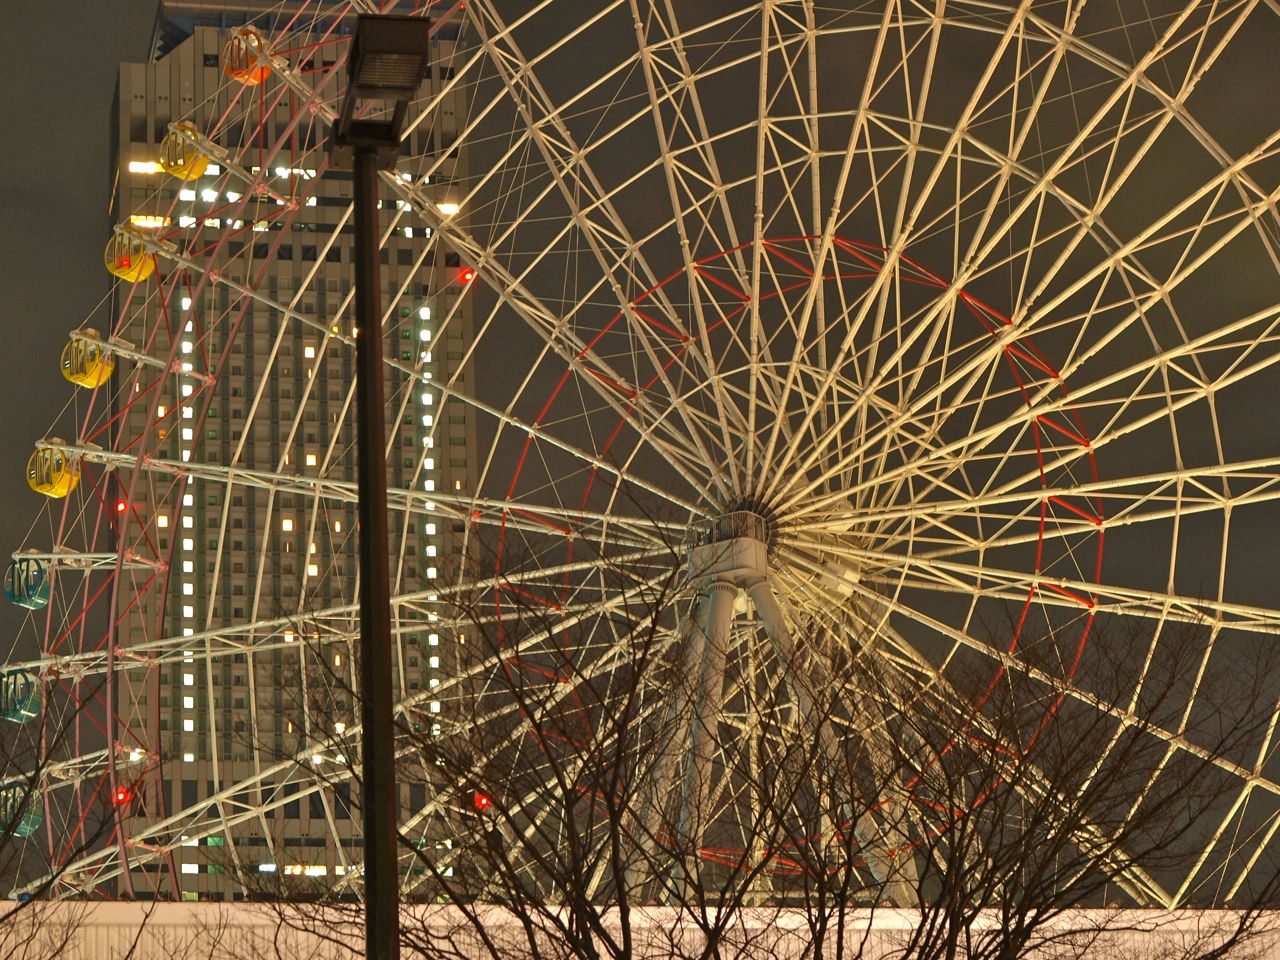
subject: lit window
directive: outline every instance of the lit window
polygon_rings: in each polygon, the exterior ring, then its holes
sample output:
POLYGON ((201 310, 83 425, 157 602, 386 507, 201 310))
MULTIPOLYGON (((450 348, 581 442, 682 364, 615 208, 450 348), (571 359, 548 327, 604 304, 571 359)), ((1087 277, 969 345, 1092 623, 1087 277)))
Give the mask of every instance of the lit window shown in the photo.
POLYGON ((425 530, 426 534, 433 535, 437 533, 437 528, 435 523, 427 523, 425 526, 425 530))
POLYGON ((431 457, 425 457, 423 461, 423 468, 427 470, 433 470, 435 466, 434 463, 434 459, 431 457))
MULTIPOLYGON (((194 416, 194 408, 190 406, 184 406, 182 409, 182 417, 185 419, 192 419, 194 416)), ((188 500, 191 495, 187 495, 188 500)))
POLYGON ((436 678, 430 678, 428 685, 429 689, 439 686, 440 681, 436 678))
POLYGON ((180 301, 182 310, 185 311, 190 309, 192 304, 191 298, 187 296, 183 296, 180 301))
POLYGON ((196 194, 194 190, 189 188, 184 188, 179 191, 179 199, 183 201, 194 201, 196 198, 196 194))
POLYGON ((295 635, 293 630, 286 630, 284 633, 284 638, 286 643, 290 643, 294 642, 295 635))
POLYGON ((428 666, 431 668, 439 668, 440 664, 439 657, 437 656, 430 656, 428 659, 428 666))
POLYGON ((183 696, 183 705, 184 709, 194 709, 195 704, 193 696, 183 696))
POLYGON ((427 568, 427 579, 435 579, 437 576, 437 568, 433 566, 427 568))
POLYGON ((309 544, 308 554, 315 554, 317 551, 317 545, 314 541, 309 544))
MULTIPOLYGON (((428 479, 424 481, 424 490, 430 492, 435 490, 435 481, 432 479, 428 479)), ((427 509, 431 509, 434 507, 430 504, 427 509)))
POLYGON ((216 201, 218 197, 218 194, 216 190, 206 188, 201 193, 201 198, 203 201, 211 203, 216 201))
POLYGON ((308 576, 317 576, 319 571, 317 564, 307 564, 307 572, 308 576))
POLYGON ((167 528, 169 525, 169 519, 167 515, 162 514, 157 517, 157 526, 160 528, 167 528))
POLYGON ((194 732, 194 720, 190 719, 183 719, 183 728, 184 732, 194 732))
POLYGON ((128 218, 131 225, 144 229, 156 229, 170 225, 170 218, 166 216, 133 214, 128 218))
POLYGON ((428 558, 437 556, 437 548, 434 544, 429 544, 426 548, 428 558))
POLYGON ((220 174, 220 166, 216 164, 211 164, 206 168, 205 175, 208 176, 216 176, 220 174))
POLYGON ((191 605, 184 605, 182 608, 182 617, 189 619, 194 617, 194 607, 191 605))
POLYGON ((432 713, 440 713, 440 701, 431 701, 429 704, 429 711, 432 713))
POLYGON ((190 354, 193 350, 193 345, 191 341, 184 340, 181 344, 181 352, 184 354, 190 354))
POLYGON ((343 658, 341 653, 335 653, 333 658, 333 662, 335 666, 341 666, 343 662, 343 658))
POLYGON ((310 345, 304 347, 304 357, 308 359, 314 358, 316 354, 315 347, 310 345))
POLYGON ((317 455, 313 453, 308 453, 305 457, 305 465, 309 466, 313 466, 317 465, 317 455))
POLYGON ((196 222, 196 218, 189 215, 181 215, 178 221, 180 227, 185 228, 194 226, 196 222))
POLYGON ((183 863, 181 866, 181 874, 198 874, 200 865, 192 863, 183 863))
POLYGON ((258 872, 265 873, 275 873, 277 869, 276 864, 272 863, 264 863, 258 865, 258 872))
POLYGON ((285 517, 281 521, 281 529, 285 532, 292 532, 294 529, 294 522, 292 518, 285 517))
POLYGON ((195 757, 194 753, 187 752, 183 754, 183 761, 190 763, 195 761, 195 757))
POLYGON ((340 734, 345 732, 346 726, 344 722, 338 721, 340 722, 335 722, 334 726, 335 732, 340 734))
POLYGON ((194 563, 190 560, 184 560, 182 563, 182 572, 189 574, 194 572, 194 563))
POLYGON ((237 193, 238 192, 227 190, 225 194, 226 199, 231 202, 236 202, 241 198, 241 194, 237 193))
POLYGON ((190 507, 194 505, 194 499, 192 494, 185 494, 183 498, 183 507, 190 507))
POLYGON ((198 846, 198 839, 193 839, 186 835, 181 835, 181 845, 185 847, 193 847, 198 846))
POLYGON ((157 416, 162 418, 166 415, 167 409, 165 405, 159 405, 157 408, 157 416))
POLYGON ((189 383, 184 383, 181 387, 180 394, 184 397, 189 397, 193 392, 193 385, 189 383))
POLYGON ((184 515, 182 518, 182 526, 188 529, 193 528, 194 524, 194 520, 192 516, 188 515, 184 515))
POLYGON ((432 633, 428 635, 428 644, 432 646, 438 645, 439 641, 439 637, 437 633, 432 633))
MULTIPOLYGON (((183 658, 183 663, 194 663, 193 659, 194 651, 190 650, 182 650, 183 658)), ((184 629, 184 636, 188 636, 194 633, 188 629, 184 629)))
POLYGON ((194 596, 194 585, 188 582, 182 583, 182 592, 184 596, 194 596))
POLYGON ((439 212, 445 216, 452 216, 457 214, 460 210, 460 206, 457 202, 443 201, 436 204, 439 212))
POLYGON ((128 172, 136 174, 156 174, 162 169, 159 163, 155 161, 149 161, 136 160, 128 162, 128 172))
POLYGON ((412 227, 403 227, 403 233, 404 237, 409 238, 413 238, 413 231, 412 227))
POLYGON ((334 532, 342 532, 342 524, 341 520, 334 520, 334 532))

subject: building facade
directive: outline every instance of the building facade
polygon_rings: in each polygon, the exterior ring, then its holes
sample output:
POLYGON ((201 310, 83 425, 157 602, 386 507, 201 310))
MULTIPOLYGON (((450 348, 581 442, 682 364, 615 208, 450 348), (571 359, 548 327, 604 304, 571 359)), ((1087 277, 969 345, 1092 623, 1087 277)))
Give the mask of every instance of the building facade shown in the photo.
MULTIPOLYGON (((157 572, 135 580, 115 633, 121 652, 164 638, 191 638, 180 659, 132 674, 115 692, 122 737, 148 744, 147 772, 136 781, 135 818, 173 822, 168 849, 134 850, 121 894, 229 901, 265 892, 290 875, 321 884, 337 881, 361 860, 358 815, 351 808, 351 728, 359 722, 354 657, 358 599, 354 436, 351 173, 326 168, 324 108, 345 86, 338 63, 354 20, 315 16, 310 5, 272 4, 266 17, 250 3, 161 3, 151 62, 121 65, 114 121, 113 224, 131 224, 160 247, 154 284, 118 284, 117 338, 162 365, 121 364, 117 370, 114 450, 130 452, 146 465, 119 468, 120 495, 136 525, 121 528, 125 551, 155 551, 157 572), (157 160, 172 123, 188 120, 216 149, 204 175, 188 181, 165 175, 157 160), (249 86, 227 73, 228 37, 251 22, 292 76, 269 75, 249 86), (299 91, 313 84, 326 92, 309 100, 299 91)), ((437 388, 471 389, 466 353, 471 331, 467 265, 437 246, 413 203, 439 203, 464 174, 465 158, 449 152, 465 108, 460 94, 436 97, 449 78, 453 43, 445 29, 436 42, 436 64, 421 93, 437 105, 409 134, 397 172, 414 200, 384 189, 382 261, 393 585, 398 695, 428 717, 442 708, 430 693, 447 671, 453 637, 438 627, 438 587, 456 575, 463 528, 457 511, 438 511, 432 493, 462 497, 475 486, 473 412, 437 388)), ((422 806, 426 784, 403 784, 402 810, 422 806)))

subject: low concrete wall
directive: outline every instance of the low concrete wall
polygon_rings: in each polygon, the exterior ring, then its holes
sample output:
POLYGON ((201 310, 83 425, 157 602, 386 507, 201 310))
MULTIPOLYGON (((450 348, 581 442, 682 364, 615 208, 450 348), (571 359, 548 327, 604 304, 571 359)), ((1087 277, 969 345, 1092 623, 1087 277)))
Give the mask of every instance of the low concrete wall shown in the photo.
MULTIPOLYGON (((118 903, 59 902, 31 904, 0 926, 0 957, 4 960, 296 960, 350 960, 362 954, 362 918, 357 907, 348 910, 254 904, 118 903)), ((1120 960, 1186 960, 1211 950, 1234 925, 1234 915, 1221 911, 1068 911, 1041 932, 1054 936, 1029 955, 1044 959, 1093 957, 1120 960)), ((463 957, 531 957, 526 931, 514 916, 496 907, 476 907, 469 917, 456 907, 420 906, 404 908, 402 956, 463 957)), ((799 911, 756 908, 740 912, 725 936, 721 957, 775 959, 814 956, 807 922, 799 911)), ((901 958, 920 917, 911 910, 850 911, 843 945, 828 941, 822 956, 882 960, 901 958)), ((630 914, 633 958, 696 956, 703 937, 688 915, 671 908, 644 908, 630 914)), ((1280 915, 1267 915, 1257 936, 1230 956, 1280 960, 1280 915)), ((548 914, 538 937, 539 955, 552 958, 572 955, 555 929, 554 915, 548 914)), ((997 917, 982 917, 974 932, 998 927, 997 917)), ((621 941, 619 917, 607 917, 606 928, 621 941)))

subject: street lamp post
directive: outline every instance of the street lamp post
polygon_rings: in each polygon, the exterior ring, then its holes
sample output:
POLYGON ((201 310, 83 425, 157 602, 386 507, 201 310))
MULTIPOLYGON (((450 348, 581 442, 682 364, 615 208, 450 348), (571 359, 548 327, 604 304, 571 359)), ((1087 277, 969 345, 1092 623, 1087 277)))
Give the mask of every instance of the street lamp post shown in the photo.
POLYGON ((429 21, 412 16, 359 16, 348 62, 348 87, 332 141, 331 156, 334 167, 353 168, 355 193, 355 308, 357 368, 357 418, 360 599, 360 696, 361 700, 366 958, 373 960, 398 960, 399 912, 394 728, 392 689, 391 624, 387 505, 385 401, 383 391, 383 348, 377 200, 379 170, 395 165, 409 102, 416 94, 429 64, 429 21))

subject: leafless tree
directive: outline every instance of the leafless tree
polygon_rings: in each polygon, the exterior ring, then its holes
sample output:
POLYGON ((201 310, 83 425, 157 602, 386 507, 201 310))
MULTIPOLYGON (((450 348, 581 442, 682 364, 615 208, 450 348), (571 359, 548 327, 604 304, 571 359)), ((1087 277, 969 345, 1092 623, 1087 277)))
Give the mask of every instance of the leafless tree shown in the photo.
MULTIPOLYGON (((714 791, 672 770, 686 771, 698 672, 681 642, 690 601, 689 573, 674 543, 665 578, 600 557, 597 583, 615 600, 570 624, 561 609, 506 589, 499 622, 491 595, 454 596, 449 619, 463 640, 447 719, 411 702, 398 715, 399 782, 417 787, 427 802, 408 804, 400 832, 407 910, 401 936, 405 955, 456 957, 806 956, 948 958, 1121 955, 1126 933, 1144 933, 1143 956, 1186 960, 1251 955, 1280 892, 1276 862, 1260 857, 1229 902, 1207 890, 1189 890, 1178 906, 1233 908, 1205 915, 1193 930, 1176 911, 1144 912, 1204 844, 1207 825, 1232 798, 1240 763, 1264 744, 1275 700, 1275 655, 1266 643, 1235 649, 1222 672, 1205 669, 1205 626, 1098 616, 1086 651, 1064 668, 1061 624, 1050 617, 1022 631, 1017 653, 951 663, 925 683, 887 666, 871 637, 853 650, 834 650, 823 624, 798 622, 789 655, 761 642, 764 669, 741 672, 725 702, 727 720, 702 730, 723 768, 714 791), (892 936, 878 934, 880 919, 892 919, 892 936)), ((362 916, 352 879, 241 876, 253 895, 274 902, 280 921, 342 945, 359 941, 362 916)), ((318 658, 305 709, 322 712, 333 697, 357 700, 347 676, 318 658)), ((352 759, 322 773, 358 810, 359 766, 352 759)), ((993 624, 990 649, 999 651, 1010 624, 993 624)))

